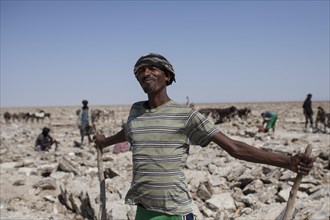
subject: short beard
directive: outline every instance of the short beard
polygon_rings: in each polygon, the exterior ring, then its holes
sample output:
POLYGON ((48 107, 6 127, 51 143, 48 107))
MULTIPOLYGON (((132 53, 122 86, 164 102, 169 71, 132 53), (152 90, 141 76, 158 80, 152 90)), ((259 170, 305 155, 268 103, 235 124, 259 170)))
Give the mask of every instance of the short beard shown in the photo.
POLYGON ((153 87, 142 87, 144 92, 147 94, 152 92, 153 91, 154 91, 153 87))

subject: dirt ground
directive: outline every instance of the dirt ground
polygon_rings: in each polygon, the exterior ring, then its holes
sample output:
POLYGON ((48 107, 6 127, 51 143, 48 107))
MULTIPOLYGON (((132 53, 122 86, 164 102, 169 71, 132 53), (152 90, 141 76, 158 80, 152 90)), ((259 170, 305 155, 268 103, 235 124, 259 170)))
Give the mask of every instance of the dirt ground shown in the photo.
MULTIPOLYGON (((1 125, 0 160, 0 219, 84 219, 80 215, 68 209, 58 201, 61 190, 61 186, 66 185, 68 189, 76 192, 87 191, 91 195, 98 195, 97 167, 95 149, 89 145, 86 137, 82 149, 74 146, 74 142, 80 142, 80 137, 76 122, 76 111, 80 106, 64 106, 62 107, 37 107, 15 108, 2 108, 0 121, 1 125), (53 148, 48 152, 35 152, 34 143, 37 136, 45 126, 52 128, 50 133, 60 144, 56 153, 53 148), (6 123, 3 116, 6 111, 11 113, 34 112, 40 109, 50 113, 51 117, 38 122, 12 121, 6 123), (79 169, 80 175, 75 175, 71 173, 58 171, 58 158, 63 157, 72 158, 75 154, 75 162, 79 163, 79 169), (46 175, 45 170, 49 171, 53 175, 46 175), (43 183, 46 187, 40 187, 43 183), (49 182, 44 183, 45 179, 49 182)), ((249 107, 252 111, 246 120, 236 118, 230 121, 217 125, 221 131, 230 137, 245 142, 254 146, 270 150, 291 153, 302 152, 309 143, 313 145, 313 155, 318 157, 315 169, 308 178, 318 180, 318 187, 324 189, 325 196, 321 197, 318 201, 326 207, 320 208, 326 212, 321 218, 330 219, 329 182, 329 168, 325 169, 330 147, 330 129, 323 130, 323 126, 315 133, 304 129, 305 120, 302 111, 302 102, 275 102, 271 103, 229 103, 195 104, 196 109, 234 106, 238 108, 249 107), (257 128, 262 122, 261 113, 267 110, 278 112, 278 119, 275 133, 267 134, 257 134, 257 128)), ((131 175, 130 153, 114 154, 111 151, 105 160, 105 167, 117 160, 114 169, 124 177, 118 185, 108 186, 107 190, 120 191, 117 199, 122 201, 129 186, 131 175)), ((91 108, 115 112, 110 118, 100 119, 96 124, 97 131, 107 136, 118 132, 121 128, 122 123, 126 121, 130 105, 120 106, 91 106, 91 108)), ((330 103, 325 101, 321 102, 313 101, 313 108, 316 115, 317 106, 322 106, 328 113, 330 110, 330 103)), ((134 208, 127 208, 123 205, 126 216, 134 216, 134 208)), ((247 219, 254 217, 257 210, 252 210, 251 214, 245 215, 247 219)), ((308 211, 310 216, 318 212, 317 208, 308 211)), ((113 217, 119 209, 114 210, 109 204, 108 210, 113 209, 113 217)), ((308 204, 308 198, 304 198, 304 204, 308 204)), ((207 155, 208 146, 202 154, 207 155)), ((212 214, 204 219, 213 219, 212 214)), ((257 166, 249 163, 248 167, 257 166)), ((268 219, 264 216, 258 216, 263 219, 268 219)), ((191 157, 195 156, 193 151, 191 157)), ((120 212, 116 215, 122 216, 120 212)))

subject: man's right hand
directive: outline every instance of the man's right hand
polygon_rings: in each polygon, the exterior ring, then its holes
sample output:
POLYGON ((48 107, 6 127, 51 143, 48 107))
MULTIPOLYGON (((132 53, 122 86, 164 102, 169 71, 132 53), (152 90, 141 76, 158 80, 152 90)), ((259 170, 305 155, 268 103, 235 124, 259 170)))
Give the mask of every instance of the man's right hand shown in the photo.
POLYGON ((101 135, 97 134, 93 136, 93 139, 94 143, 98 146, 96 147, 100 147, 102 148, 106 147, 105 139, 106 141, 105 135, 101 135))

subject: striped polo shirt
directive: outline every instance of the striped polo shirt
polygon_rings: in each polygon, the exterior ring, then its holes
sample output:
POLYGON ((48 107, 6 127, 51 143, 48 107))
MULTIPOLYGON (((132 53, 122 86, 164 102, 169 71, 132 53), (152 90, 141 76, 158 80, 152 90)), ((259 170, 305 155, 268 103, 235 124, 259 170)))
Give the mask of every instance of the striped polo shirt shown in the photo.
POLYGON ((210 139, 219 130, 201 114, 197 111, 179 104, 174 101, 170 101, 154 109, 147 109, 143 107, 144 101, 132 105, 126 125, 125 130, 127 139, 130 143, 133 157, 133 177, 131 186, 126 196, 125 200, 127 204, 139 204, 150 210, 165 213, 172 215, 185 215, 192 212, 192 200, 189 193, 184 173, 184 169, 189 151, 189 145, 199 145, 203 147, 207 145, 210 139))

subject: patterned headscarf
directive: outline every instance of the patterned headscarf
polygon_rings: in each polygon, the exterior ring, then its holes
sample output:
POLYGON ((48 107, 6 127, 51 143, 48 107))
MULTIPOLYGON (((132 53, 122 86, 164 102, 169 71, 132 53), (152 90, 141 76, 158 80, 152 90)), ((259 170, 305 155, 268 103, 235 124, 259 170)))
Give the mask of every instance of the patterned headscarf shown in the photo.
POLYGON ((136 74, 138 69, 142 66, 148 65, 156 67, 165 72, 170 73, 171 77, 169 81, 168 80, 167 85, 171 85, 174 80, 175 83, 175 72, 173 67, 170 63, 166 58, 159 54, 154 53, 150 53, 146 55, 140 57, 134 66, 134 73, 136 74))
POLYGON ((44 127, 42 130, 42 134, 45 136, 47 136, 50 131, 51 130, 47 127, 44 127))

